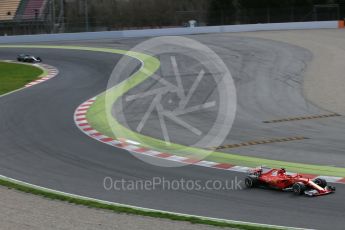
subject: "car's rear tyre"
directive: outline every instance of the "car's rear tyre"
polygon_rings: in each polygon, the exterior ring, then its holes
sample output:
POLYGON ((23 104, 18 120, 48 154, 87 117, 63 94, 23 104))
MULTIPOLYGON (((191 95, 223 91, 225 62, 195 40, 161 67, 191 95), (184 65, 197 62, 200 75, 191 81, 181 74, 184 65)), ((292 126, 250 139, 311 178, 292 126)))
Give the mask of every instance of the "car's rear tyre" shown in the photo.
POLYGON ((306 190, 306 186, 302 183, 300 182, 298 182, 294 184, 292 188, 295 195, 300 195, 304 194, 305 190, 306 190))
POLYGON ((323 188, 325 188, 327 185, 327 181, 325 179, 319 178, 317 178, 313 180, 313 182, 323 188))
POLYGON ((245 179, 245 186, 248 188, 252 188, 257 187, 258 183, 258 179, 253 177, 247 176, 245 179))

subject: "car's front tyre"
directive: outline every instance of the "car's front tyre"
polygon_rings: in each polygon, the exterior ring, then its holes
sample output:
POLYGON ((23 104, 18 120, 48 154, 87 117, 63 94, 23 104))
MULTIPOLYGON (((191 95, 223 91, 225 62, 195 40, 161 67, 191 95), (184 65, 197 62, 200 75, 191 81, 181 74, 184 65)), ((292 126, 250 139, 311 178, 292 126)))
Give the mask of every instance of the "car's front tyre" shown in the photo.
POLYGON ((327 185, 327 181, 325 179, 319 178, 317 178, 313 180, 313 182, 323 188, 325 188, 327 185))
POLYGON ((333 186, 327 185, 325 188, 326 190, 334 192, 336 191, 336 188, 333 186))

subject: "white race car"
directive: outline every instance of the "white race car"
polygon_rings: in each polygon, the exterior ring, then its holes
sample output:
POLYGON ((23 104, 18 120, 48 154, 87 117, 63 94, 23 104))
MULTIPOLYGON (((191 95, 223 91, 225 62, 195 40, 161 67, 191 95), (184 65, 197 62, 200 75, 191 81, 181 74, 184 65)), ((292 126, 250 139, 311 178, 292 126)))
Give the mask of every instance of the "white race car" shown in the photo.
POLYGON ((23 62, 34 63, 42 62, 42 59, 40 57, 36 57, 31 55, 24 54, 20 54, 19 56, 18 54, 17 61, 23 62))

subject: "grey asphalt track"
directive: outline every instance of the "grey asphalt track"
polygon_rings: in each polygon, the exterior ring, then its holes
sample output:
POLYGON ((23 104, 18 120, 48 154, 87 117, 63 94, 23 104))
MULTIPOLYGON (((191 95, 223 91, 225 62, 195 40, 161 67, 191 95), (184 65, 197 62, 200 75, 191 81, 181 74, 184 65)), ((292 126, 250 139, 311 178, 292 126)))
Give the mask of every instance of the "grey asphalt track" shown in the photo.
MULTIPOLYGON (((96 142, 80 132, 75 126, 73 120, 74 109, 85 100, 101 92, 106 88, 107 80, 119 56, 93 52, 36 49, 30 50, 0 48, 0 59, 12 59, 19 53, 30 53, 41 56, 45 62, 59 68, 60 72, 58 77, 36 86, 5 97, 0 97, 0 131, 1 135, 0 144, 0 174, 42 186, 71 193, 112 201, 145 207, 191 214, 262 223, 322 229, 343 229, 345 208, 344 207, 344 185, 337 185, 338 190, 334 195, 316 198, 296 197, 291 194, 268 190, 205 190, 199 191, 165 190, 161 187, 151 191, 106 191, 103 187, 103 178, 109 176, 115 179, 138 180, 151 179, 155 177, 163 177, 167 180, 186 179, 205 181, 215 179, 224 181, 244 178, 243 174, 211 169, 195 166, 190 166, 179 168, 162 168, 147 164, 137 159, 127 152, 96 142)), ((126 41, 119 41, 114 46, 118 46, 122 42, 126 47, 126 41)))
MULTIPOLYGON (((287 118, 331 114, 335 112, 317 107, 305 99, 302 91, 303 87, 303 74, 312 57, 312 53, 306 49, 286 43, 269 40, 245 37, 225 35, 202 35, 192 37, 212 48, 226 63, 235 81, 237 92, 237 107, 236 118, 231 131, 226 137, 221 145, 226 145, 257 140, 301 136, 309 138, 301 141, 297 141, 248 146, 239 148, 219 150, 226 152, 249 156, 302 163, 345 167, 345 144, 343 136, 345 128, 345 121, 344 116, 276 123, 264 123, 264 121, 287 118)), ((114 106, 114 115, 119 118, 124 117, 128 127, 135 130, 152 102, 152 97, 144 97, 134 101, 123 100, 124 116, 121 114, 122 110, 114 106)), ((214 107, 179 116, 186 122, 202 131, 203 135, 215 121, 219 108, 214 107)), ((217 101, 217 87, 212 80, 212 76, 207 71, 205 76, 192 97, 191 106, 213 101, 217 101)), ((178 143, 189 146, 197 142, 201 138, 189 130, 167 118, 165 120, 170 138, 173 143, 178 143)), ((176 57, 181 76, 187 94, 202 67, 197 67, 190 58, 181 55, 176 57)), ((152 113, 142 131, 146 136, 152 136, 158 139, 163 139, 161 124, 157 113, 152 113)), ((166 80, 176 85, 176 81, 168 54, 160 57, 165 63, 158 73, 166 80)), ((161 87, 161 83, 152 78, 128 92, 125 97, 161 87)), ((163 96, 162 105, 167 110, 172 110, 178 106, 179 98, 176 93, 170 93, 163 96)), ((217 147, 201 143, 205 147, 217 147)), ((124 119, 119 120, 124 124, 124 119)), ((224 124, 220 123, 219 128, 224 124)))

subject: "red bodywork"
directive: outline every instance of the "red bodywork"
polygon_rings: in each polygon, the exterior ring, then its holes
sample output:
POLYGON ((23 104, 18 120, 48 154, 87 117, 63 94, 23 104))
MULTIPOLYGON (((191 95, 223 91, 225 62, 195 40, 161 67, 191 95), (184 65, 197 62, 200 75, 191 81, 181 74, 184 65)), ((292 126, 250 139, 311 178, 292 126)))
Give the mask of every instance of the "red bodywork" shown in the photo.
POLYGON ((287 190, 291 189, 294 184, 299 182, 304 184, 309 190, 305 195, 315 196, 326 195, 334 192, 334 190, 327 187, 324 188, 315 183, 312 179, 306 178, 299 174, 290 174, 285 171, 285 169, 272 169, 260 167, 250 170, 250 175, 256 175, 260 183, 264 185, 282 190, 287 190))

